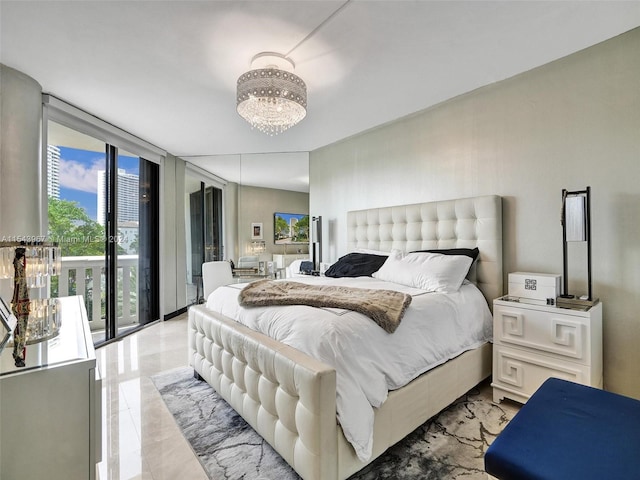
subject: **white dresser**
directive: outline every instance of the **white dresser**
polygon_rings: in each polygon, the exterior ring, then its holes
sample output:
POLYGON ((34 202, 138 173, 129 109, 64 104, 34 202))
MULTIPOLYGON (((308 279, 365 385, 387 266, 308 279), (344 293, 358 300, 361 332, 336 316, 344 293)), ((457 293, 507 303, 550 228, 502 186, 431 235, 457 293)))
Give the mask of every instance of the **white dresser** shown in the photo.
POLYGON ((96 362, 95 353, 82 296, 60 298, 61 318, 60 332, 55 338, 27 346, 26 366, 21 368, 15 367, 12 355, 12 345, 7 346, 0 356, 0 479, 92 480, 96 478, 96 465, 101 455, 101 382, 96 362))
POLYGON ((276 268, 285 268, 290 266, 293 261, 298 260, 310 260, 310 254, 285 254, 287 255, 279 254, 273 254, 272 258, 276 268))
POLYGON ((504 397, 524 403, 548 377, 555 377, 595 387, 602 388, 603 382, 602 347, 602 303, 598 303, 587 311, 559 308, 554 306, 530 304, 509 300, 507 296, 494 300, 494 322, 493 375, 492 384, 494 402, 500 402, 504 397))

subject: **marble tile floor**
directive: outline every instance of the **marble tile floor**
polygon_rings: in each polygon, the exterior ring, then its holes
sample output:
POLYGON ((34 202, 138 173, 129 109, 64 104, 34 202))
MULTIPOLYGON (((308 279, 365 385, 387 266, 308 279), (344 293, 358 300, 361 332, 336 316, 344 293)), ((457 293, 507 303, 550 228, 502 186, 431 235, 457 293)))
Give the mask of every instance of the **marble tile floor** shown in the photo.
POLYGON ((152 480, 207 480, 207 476, 188 442, 184 437, 153 383, 150 377, 161 372, 187 366, 187 313, 173 319, 150 326, 119 341, 95 350, 102 378, 102 460, 97 467, 97 480, 129 480, 133 479, 152 480))
POLYGON ((97 467, 99 480, 128 480, 132 479, 155 480, 207 480, 207 476, 188 443, 184 438, 149 377, 160 372, 187 365, 186 343, 187 315, 183 314, 173 319, 153 325, 112 344, 97 349, 96 353, 102 378, 102 460, 97 467))

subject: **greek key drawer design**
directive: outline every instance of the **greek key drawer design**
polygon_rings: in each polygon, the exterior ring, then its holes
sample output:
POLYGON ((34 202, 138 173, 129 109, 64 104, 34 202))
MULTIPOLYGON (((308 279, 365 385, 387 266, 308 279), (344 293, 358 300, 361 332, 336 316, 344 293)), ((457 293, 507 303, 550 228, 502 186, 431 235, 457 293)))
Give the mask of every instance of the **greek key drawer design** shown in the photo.
POLYGON ((555 377, 583 384, 588 383, 590 367, 569 361, 561 361, 544 357, 522 350, 502 346, 494 348, 494 368, 493 383, 494 387, 498 386, 512 394, 511 397, 517 396, 516 400, 525 402, 536 389, 549 377, 555 377))
POLYGON ((588 346, 590 344, 589 331, 586 318, 563 314, 543 312, 521 308, 497 307, 494 311, 494 341, 501 344, 521 346, 548 353, 575 359, 585 364, 590 364, 590 354, 588 346))

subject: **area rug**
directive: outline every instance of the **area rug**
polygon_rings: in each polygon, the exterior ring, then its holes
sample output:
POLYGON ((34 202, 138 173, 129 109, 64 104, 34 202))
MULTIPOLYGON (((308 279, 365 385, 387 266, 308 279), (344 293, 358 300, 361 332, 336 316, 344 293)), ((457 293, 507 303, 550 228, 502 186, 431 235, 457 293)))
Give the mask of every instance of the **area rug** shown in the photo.
MULTIPOLYGON (((483 457, 487 448, 517 411, 513 404, 505 403, 498 405, 491 403, 491 387, 485 382, 470 391, 388 450, 370 465, 349 478, 355 480, 416 480, 421 479, 486 480, 483 457)), ((262 480, 266 479, 299 480, 299 476, 206 382, 195 379, 191 368, 183 368, 155 375, 152 379, 168 408, 202 464, 211 480, 262 480)))

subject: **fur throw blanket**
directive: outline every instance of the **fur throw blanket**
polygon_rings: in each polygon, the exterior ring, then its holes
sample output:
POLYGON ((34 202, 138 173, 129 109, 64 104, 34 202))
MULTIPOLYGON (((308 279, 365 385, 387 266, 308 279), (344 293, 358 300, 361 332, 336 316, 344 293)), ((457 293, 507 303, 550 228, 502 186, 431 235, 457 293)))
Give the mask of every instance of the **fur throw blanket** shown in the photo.
POLYGON ((285 281, 260 280, 248 284, 239 294, 239 304, 244 307, 283 305, 306 305, 316 307, 340 308, 359 312, 369 317, 382 328, 389 333, 393 333, 400 323, 405 311, 410 304, 412 299, 411 295, 389 290, 378 290, 325 285, 310 285, 297 282, 285 281))

